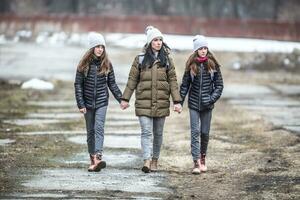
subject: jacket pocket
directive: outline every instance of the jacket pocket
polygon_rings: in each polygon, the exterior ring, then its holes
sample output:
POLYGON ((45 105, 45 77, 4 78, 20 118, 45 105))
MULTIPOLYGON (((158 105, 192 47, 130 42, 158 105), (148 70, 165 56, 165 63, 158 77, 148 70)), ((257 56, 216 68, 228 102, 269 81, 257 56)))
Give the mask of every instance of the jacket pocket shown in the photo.
POLYGON ((211 96, 209 95, 204 95, 206 96, 202 96, 202 105, 204 106, 208 106, 212 103, 211 98, 211 96))

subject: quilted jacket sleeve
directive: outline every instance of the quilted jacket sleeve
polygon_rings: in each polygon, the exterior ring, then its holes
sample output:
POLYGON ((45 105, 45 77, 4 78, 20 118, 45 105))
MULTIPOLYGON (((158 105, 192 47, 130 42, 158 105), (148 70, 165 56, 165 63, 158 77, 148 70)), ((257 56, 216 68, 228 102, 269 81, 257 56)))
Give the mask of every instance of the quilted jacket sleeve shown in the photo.
POLYGON ((85 108, 85 104, 83 96, 83 92, 84 78, 84 73, 77 70, 76 72, 76 76, 74 85, 75 89, 75 96, 78 108, 81 109, 81 108, 85 108))
POLYGON ((179 103, 181 102, 181 98, 179 92, 179 88, 178 86, 176 72, 174 63, 172 59, 170 58, 169 57, 170 64, 168 72, 168 81, 170 85, 171 95, 174 103, 179 103))
POLYGON ((215 103, 220 97, 222 93, 223 89, 223 80, 221 72, 220 67, 217 67, 216 74, 215 72, 214 79, 214 90, 212 94, 211 95, 211 99, 212 103, 215 103))
POLYGON ((137 86, 139 79, 139 72, 140 74, 138 67, 138 55, 134 60, 131 68, 130 71, 126 87, 124 91, 121 99, 127 101, 128 103, 133 93, 137 86))
POLYGON ((183 105, 185 98, 188 92, 190 87, 191 79, 190 73, 189 71, 185 71, 184 76, 183 74, 182 82, 180 88, 180 94, 182 99, 181 104, 183 105))
POLYGON ((117 84, 116 84, 114 72, 113 68, 111 65, 111 69, 109 73, 108 74, 107 83, 110 90, 114 96, 116 100, 120 103, 121 102, 121 98, 122 94, 117 84))

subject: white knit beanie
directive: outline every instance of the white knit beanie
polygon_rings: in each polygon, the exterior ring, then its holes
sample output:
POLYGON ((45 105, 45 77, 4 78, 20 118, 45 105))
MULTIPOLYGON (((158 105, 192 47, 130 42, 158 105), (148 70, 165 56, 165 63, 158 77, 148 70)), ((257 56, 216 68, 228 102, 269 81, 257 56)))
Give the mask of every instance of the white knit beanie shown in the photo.
POLYGON ((103 38, 102 34, 94 32, 89 32, 88 37, 88 46, 90 50, 92 48, 99 45, 103 45, 105 47, 106 44, 105 43, 104 36, 103 38))
POLYGON ((203 35, 196 35, 193 39, 193 50, 196 51, 200 48, 203 47, 208 47, 208 43, 206 39, 203 35))
POLYGON ((151 26, 147 26, 145 30, 146 36, 147 34, 147 44, 150 44, 153 39, 157 37, 161 37, 163 40, 163 34, 156 28, 150 25, 151 26))

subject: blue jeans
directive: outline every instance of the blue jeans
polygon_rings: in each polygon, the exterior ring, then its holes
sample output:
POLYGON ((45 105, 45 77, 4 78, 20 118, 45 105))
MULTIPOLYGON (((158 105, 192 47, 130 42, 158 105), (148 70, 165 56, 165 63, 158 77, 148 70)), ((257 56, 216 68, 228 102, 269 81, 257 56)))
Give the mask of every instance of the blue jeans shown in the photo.
POLYGON ((91 154, 95 154, 98 153, 102 154, 103 149, 104 133, 104 128, 105 120, 106 116, 107 106, 103 107, 102 107, 95 109, 87 109, 85 116, 87 135, 88 152, 91 154))
POLYGON ((163 130, 165 119, 165 117, 155 117, 139 116, 139 120, 141 128, 141 144, 143 155, 143 159, 146 160, 150 160, 151 158, 158 159, 160 154, 161 145, 162 145, 163 134, 163 130), (153 134, 153 139, 152 137, 153 134))
POLYGON ((202 154, 206 154, 207 149, 208 145, 209 136, 212 113, 212 110, 207 110, 199 111, 191 109, 190 110, 190 117, 191 137, 191 152, 193 159, 194 160, 198 160, 200 156, 200 152, 202 154), (201 148, 200 145, 200 135, 201 137, 201 148))

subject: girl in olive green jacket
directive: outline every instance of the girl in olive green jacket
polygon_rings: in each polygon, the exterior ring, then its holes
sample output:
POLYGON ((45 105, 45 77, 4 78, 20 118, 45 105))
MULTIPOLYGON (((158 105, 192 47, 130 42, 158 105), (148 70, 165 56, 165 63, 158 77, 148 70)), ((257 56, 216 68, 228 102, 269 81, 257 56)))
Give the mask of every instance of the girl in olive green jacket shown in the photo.
POLYGON ((142 168, 143 172, 147 173, 151 171, 157 171, 157 162, 159 157, 162 140, 163 129, 166 116, 169 116, 170 96, 172 96, 175 111, 181 112, 181 98, 179 92, 176 74, 174 64, 169 55, 170 48, 163 42, 163 35, 158 29, 151 26, 146 27, 147 43, 144 48, 142 53, 136 56, 132 65, 129 75, 128 82, 122 97, 121 108, 126 109, 129 105, 129 101, 135 89, 136 102, 135 100, 135 112, 139 119, 141 130, 141 142, 143 154, 144 164, 142 168))

